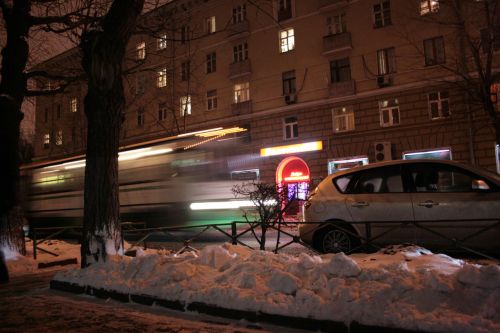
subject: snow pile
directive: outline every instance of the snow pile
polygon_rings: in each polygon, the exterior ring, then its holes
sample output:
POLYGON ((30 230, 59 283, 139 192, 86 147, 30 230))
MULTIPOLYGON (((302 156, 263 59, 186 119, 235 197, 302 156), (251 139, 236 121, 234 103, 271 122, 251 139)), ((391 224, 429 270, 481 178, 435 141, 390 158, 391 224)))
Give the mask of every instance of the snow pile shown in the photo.
POLYGON ((443 255, 436 255, 419 247, 409 247, 368 255, 347 256, 342 253, 333 255, 313 256, 302 254, 298 257, 253 250, 227 244, 223 246, 209 246, 197 254, 189 253, 178 256, 147 254, 134 258, 115 256, 105 263, 97 264, 83 270, 72 270, 58 273, 55 278, 57 280, 127 293, 149 295, 163 299, 189 302, 202 302, 226 308, 346 322, 356 321, 365 324, 428 331, 451 332, 487 332, 500 331, 500 268, 496 265, 474 265, 443 255))

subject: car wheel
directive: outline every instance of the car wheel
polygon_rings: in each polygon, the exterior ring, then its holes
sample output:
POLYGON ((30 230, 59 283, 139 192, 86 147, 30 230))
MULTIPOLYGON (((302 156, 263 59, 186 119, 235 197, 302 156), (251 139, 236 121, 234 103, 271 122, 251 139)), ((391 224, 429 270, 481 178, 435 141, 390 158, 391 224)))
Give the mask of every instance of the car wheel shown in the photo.
POLYGON ((320 234, 315 243, 317 249, 324 253, 340 253, 338 252, 350 253, 357 245, 357 243, 349 233, 343 230, 333 227, 331 227, 326 229, 320 234))

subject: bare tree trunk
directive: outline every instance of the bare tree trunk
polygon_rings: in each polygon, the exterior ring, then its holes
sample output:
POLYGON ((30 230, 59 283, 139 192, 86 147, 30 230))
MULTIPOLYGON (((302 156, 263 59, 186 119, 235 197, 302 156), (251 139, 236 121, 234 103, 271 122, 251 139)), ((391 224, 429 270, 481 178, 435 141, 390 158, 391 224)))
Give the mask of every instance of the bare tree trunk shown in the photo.
POLYGON ((20 123, 23 118, 21 107, 26 87, 26 81, 24 73, 28 58, 28 47, 27 40, 30 26, 26 18, 30 16, 31 0, 15 0, 10 7, 2 0, 0 6, 7 33, 7 42, 2 52, 1 80, 0 85, 0 110, 1 114, 0 129, 0 155, 5 161, 0 183, 0 248, 24 254, 25 250, 24 238, 22 230, 24 222, 19 205, 18 185, 19 177, 19 153, 20 123))
POLYGON ((122 67, 127 43, 135 27, 137 18, 142 9, 144 0, 114 0, 108 12, 102 21, 100 26, 85 33, 82 38, 81 48, 83 52, 82 65, 88 77, 88 92, 84 102, 85 111, 88 122, 87 153, 86 158, 84 204, 84 231, 81 251, 82 267, 101 261, 105 261, 107 254, 121 253, 121 235, 119 213, 118 159, 119 136, 123 115, 125 102, 122 78, 122 67))

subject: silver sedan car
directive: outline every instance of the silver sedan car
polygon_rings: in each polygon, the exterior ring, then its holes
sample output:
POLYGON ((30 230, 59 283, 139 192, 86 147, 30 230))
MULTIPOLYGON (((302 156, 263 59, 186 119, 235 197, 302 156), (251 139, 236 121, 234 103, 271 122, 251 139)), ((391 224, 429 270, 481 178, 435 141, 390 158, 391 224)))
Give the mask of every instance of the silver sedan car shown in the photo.
POLYGON ((380 246, 394 244, 410 243, 441 250, 454 249, 483 253, 484 251, 500 253, 500 176, 487 171, 451 161, 424 159, 426 160, 402 160, 378 163, 354 168, 338 172, 325 178, 311 194, 304 206, 304 222, 299 228, 301 239, 318 250, 324 252, 353 252, 365 245, 373 245, 380 246))

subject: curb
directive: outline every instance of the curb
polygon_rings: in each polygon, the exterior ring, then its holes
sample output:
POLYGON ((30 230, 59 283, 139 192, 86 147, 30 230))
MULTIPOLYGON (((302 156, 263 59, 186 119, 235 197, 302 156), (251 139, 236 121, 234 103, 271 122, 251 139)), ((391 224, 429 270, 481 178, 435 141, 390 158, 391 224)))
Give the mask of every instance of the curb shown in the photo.
POLYGON ((196 312, 208 315, 236 320, 246 320, 250 322, 262 322, 280 326, 315 331, 346 333, 425 333, 422 331, 409 330, 396 328, 364 325, 357 322, 352 322, 349 324, 339 322, 309 318, 293 317, 283 315, 269 314, 261 312, 250 311, 231 309, 220 307, 215 305, 198 302, 187 303, 179 301, 166 300, 147 295, 143 295, 127 294, 115 291, 95 288, 56 280, 50 280, 50 289, 79 294, 88 294, 102 299, 106 299, 110 298, 122 302, 132 302, 150 306, 154 304, 173 310, 185 312, 196 312))

